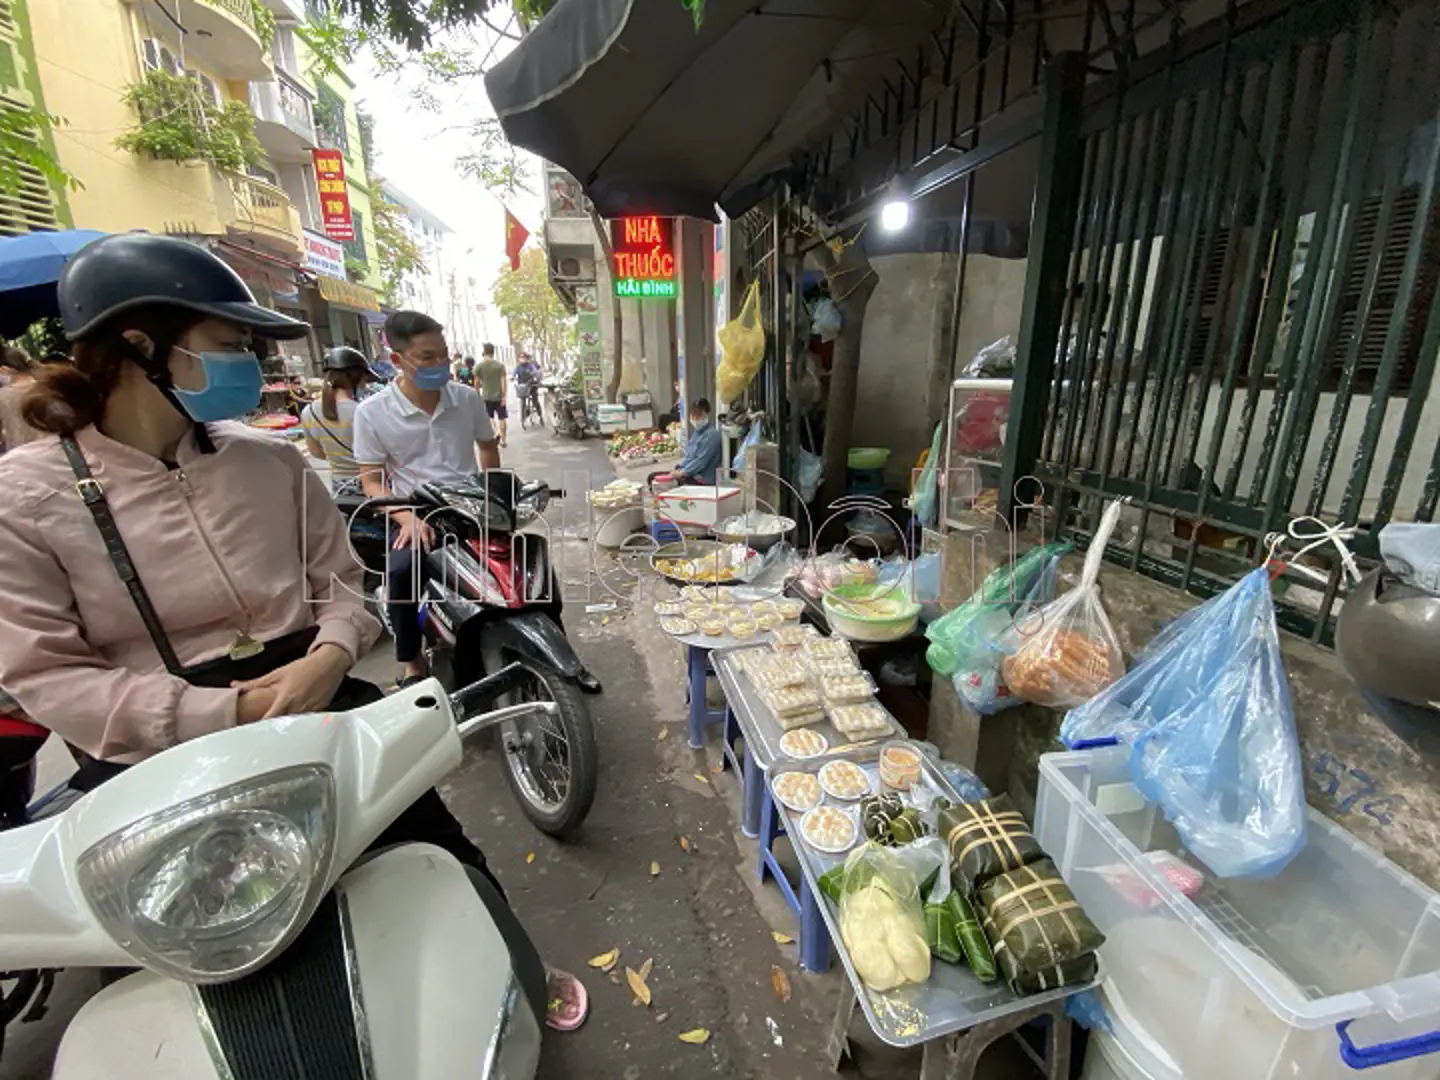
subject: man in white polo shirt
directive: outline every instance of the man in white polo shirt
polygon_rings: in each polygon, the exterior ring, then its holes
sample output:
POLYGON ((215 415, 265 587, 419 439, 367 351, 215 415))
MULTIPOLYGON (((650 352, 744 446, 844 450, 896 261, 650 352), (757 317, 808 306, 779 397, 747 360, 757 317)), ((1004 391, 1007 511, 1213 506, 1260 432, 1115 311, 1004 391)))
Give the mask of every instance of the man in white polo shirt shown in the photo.
MULTIPOLYGON (((408 496, 419 484, 464 482, 480 471, 500 468, 500 453, 483 398, 473 387, 451 380, 450 358, 441 323, 417 311, 397 311, 387 318, 384 330, 397 376, 385 389, 359 404, 354 421, 354 457, 361 470, 361 482, 367 497, 408 496)), ((422 637, 416 613, 415 549, 429 550, 434 540, 432 528, 414 513, 394 512, 391 518, 393 541, 388 561, 388 614, 404 685, 428 675, 422 652, 422 637)), ((594 676, 584 669, 576 682, 585 692, 598 693, 602 687, 594 676)), ((559 596, 554 614, 559 618, 559 596)))
MULTIPOLYGON (((500 467, 500 451, 482 398, 472 387, 452 381, 448 350, 441 323, 417 311, 397 311, 387 318, 384 331, 398 376, 384 390, 361 403, 354 418, 354 454, 367 497, 407 496, 424 482, 451 483, 472 479, 480 471, 500 467)), ((397 657, 403 668, 401 684, 426 676, 413 590, 415 549, 429 550, 434 540, 430 526, 414 513, 399 511, 392 513, 393 544, 389 560, 389 616, 395 639, 397 657)))

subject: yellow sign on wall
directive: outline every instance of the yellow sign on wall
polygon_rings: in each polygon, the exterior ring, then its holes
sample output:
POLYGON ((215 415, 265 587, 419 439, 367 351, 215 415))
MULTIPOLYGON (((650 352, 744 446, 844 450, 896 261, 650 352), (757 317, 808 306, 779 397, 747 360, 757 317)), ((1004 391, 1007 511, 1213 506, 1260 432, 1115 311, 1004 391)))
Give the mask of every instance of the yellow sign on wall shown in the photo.
POLYGON ((317 275, 319 291, 322 297, 330 303, 357 310, 379 312, 380 306, 378 294, 369 288, 324 275, 317 275))

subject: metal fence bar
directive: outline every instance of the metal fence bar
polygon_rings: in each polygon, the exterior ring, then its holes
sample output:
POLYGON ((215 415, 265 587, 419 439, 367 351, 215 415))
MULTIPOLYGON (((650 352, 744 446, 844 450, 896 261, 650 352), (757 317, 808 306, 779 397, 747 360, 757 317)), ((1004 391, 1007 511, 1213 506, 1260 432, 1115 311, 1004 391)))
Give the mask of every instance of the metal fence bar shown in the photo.
MULTIPOLYGON (((1283 182, 1285 199, 1279 218, 1279 231, 1272 245, 1269 280, 1288 281, 1288 269, 1293 258, 1309 169, 1309 161, 1318 133, 1318 119, 1328 63, 1328 47, 1316 47, 1313 53, 1304 90, 1290 110, 1290 116, 1300 116, 1293 141, 1283 139, 1279 152, 1289 159, 1283 182)), ((1258 361, 1252 365, 1230 465, 1221 495, 1228 501, 1236 498, 1259 406, 1259 400, 1267 375, 1268 360, 1272 355, 1289 297, 1289 289, 1281 287, 1265 296, 1254 344, 1254 355, 1258 361)), ((1253 481, 1246 502, 1254 507, 1259 484, 1253 481)), ((1282 403, 1272 400, 1271 414, 1282 403)), ((1282 397, 1277 381, 1276 399, 1282 397)))
MULTIPOLYGON (((1374 227, 1372 249, 1368 254, 1360 301, 1355 313, 1350 341, 1346 350, 1329 423, 1325 434, 1306 512, 1313 516, 1320 515, 1331 480, 1340 442, 1348 420, 1353 389, 1362 351, 1374 314, 1382 268, 1385 261, 1385 239, 1389 233, 1399 190, 1400 171, 1387 168, 1381 203, 1374 227)), ((1398 161, 1403 167, 1404 154, 1402 149, 1389 155, 1392 162, 1398 161)), ((1360 207, 1352 203, 1349 211, 1352 218, 1358 217, 1360 207)), ((1340 266, 1342 279, 1347 276, 1348 266, 1340 266)))
POLYGON ((1024 297, 1018 338, 1011 416, 1020 418, 1007 438, 999 492, 999 511, 1009 520, 1014 510, 1016 481, 1033 472, 1042 442, 1044 407, 1053 379, 1059 324, 1059 295, 1072 247, 1078 191, 1075 172, 1063 166, 1080 149, 1080 109, 1085 79, 1084 57, 1064 52, 1046 67, 1044 118, 1024 297))
MULTIPOLYGON (((1358 517, 1360 501, 1373 465, 1373 448, 1377 445, 1399 363, 1404 330, 1414 297, 1435 202, 1437 173, 1440 169, 1440 140, 1434 140, 1427 164, 1417 209, 1417 229, 1410 239, 1401 276, 1396 302, 1392 309, 1380 366, 1371 394, 1361 438, 1361 447, 1370 451, 1357 456, 1343 499, 1342 515, 1347 522, 1358 517)), ((1436 362, 1434 353, 1421 353, 1418 362, 1433 366, 1436 362)), ((1409 446, 1398 442, 1394 453, 1399 457, 1408 454, 1409 446)), ((1384 234, 1377 233, 1377 244, 1384 234)))

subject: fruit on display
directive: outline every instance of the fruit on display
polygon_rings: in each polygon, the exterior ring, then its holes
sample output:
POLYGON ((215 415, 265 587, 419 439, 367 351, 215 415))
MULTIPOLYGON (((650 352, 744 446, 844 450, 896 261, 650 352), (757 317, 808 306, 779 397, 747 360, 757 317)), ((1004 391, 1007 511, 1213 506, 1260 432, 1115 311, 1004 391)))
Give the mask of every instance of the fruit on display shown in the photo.
POLYGON ((617 432, 607 445, 607 455, 624 461, 634 461, 679 453, 679 425, 672 425, 664 431, 634 432, 617 432))

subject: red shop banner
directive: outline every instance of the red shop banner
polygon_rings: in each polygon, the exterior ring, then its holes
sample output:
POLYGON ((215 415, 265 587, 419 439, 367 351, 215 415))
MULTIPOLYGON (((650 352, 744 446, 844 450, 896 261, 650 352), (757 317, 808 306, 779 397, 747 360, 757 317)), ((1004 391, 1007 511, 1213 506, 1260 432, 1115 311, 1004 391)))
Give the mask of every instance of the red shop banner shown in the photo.
POLYGON ((339 150, 317 149, 312 151, 324 232, 329 238, 339 241, 353 241, 355 235, 344 169, 343 155, 339 150))

